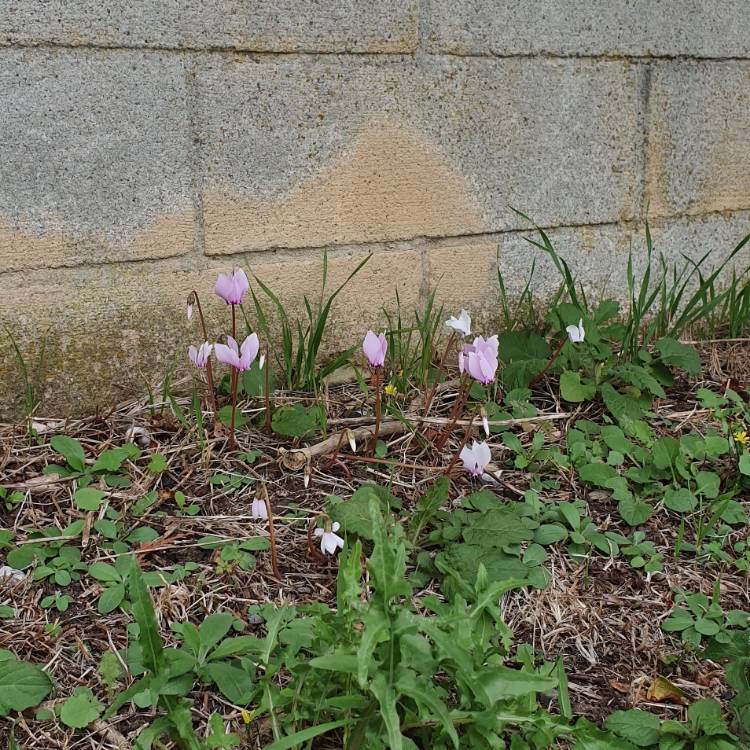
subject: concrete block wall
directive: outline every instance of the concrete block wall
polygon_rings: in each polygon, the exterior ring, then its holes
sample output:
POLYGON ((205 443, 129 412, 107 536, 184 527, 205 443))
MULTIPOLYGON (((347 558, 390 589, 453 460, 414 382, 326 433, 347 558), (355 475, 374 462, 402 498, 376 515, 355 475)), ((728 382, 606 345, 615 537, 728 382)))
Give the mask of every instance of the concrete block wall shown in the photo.
MULTIPOLYGON (((333 314, 331 347, 347 345, 368 326, 380 323, 397 290, 404 306, 418 305, 434 284, 447 306, 465 305, 489 322, 497 311, 497 264, 513 293, 523 287, 535 256, 541 294, 557 285, 548 265, 524 239, 528 227, 509 207, 518 207, 544 228, 593 293, 621 293, 626 253, 642 248, 643 219, 650 217, 657 248, 672 257, 725 253, 750 230, 750 14, 743 0, 254 0, 0 0, 0 322, 11 330, 32 366, 46 340, 45 413, 81 413, 144 390, 145 383, 183 366, 184 348, 198 333, 184 318, 184 298, 193 287, 201 291, 217 335, 224 310, 210 295, 216 273, 240 264, 256 273, 292 307, 316 290, 323 248, 329 249, 330 283, 343 278, 370 252, 375 256, 343 294, 333 314)), ((0 334, 0 417, 16 411, 21 387, 11 346, 0 334)))

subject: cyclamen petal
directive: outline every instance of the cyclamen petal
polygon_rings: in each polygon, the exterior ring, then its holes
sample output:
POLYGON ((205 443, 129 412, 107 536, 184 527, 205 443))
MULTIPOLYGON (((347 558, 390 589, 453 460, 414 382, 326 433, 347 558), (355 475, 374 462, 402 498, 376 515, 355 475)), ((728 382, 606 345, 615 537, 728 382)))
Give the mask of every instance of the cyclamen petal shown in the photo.
POLYGON ((471 329, 471 318, 469 314, 466 310, 462 309, 458 318, 451 316, 445 323, 445 325, 452 328, 457 332, 464 336, 470 335, 471 329))
POLYGON ((244 340, 240 348, 240 358, 241 368, 239 369, 245 370, 249 369, 257 356, 260 346, 258 337, 256 333, 252 333, 244 340))
POLYGON ((570 325, 566 327, 566 330, 569 338, 572 343, 579 343, 584 341, 585 337, 585 331, 583 325, 583 321, 581 317, 577 326, 575 325, 570 325))
POLYGON ((234 305, 241 304, 244 297, 249 288, 249 283, 245 272, 241 269, 237 269, 231 274, 219 274, 216 282, 215 289, 216 294, 230 304, 234 305))
POLYGON ((251 510, 251 516, 253 519, 268 520, 268 514, 267 509, 265 504, 261 499, 255 498, 252 503, 251 510))
POLYGON ((464 464, 464 469, 473 475, 471 476, 481 476, 484 472, 485 468, 491 459, 491 452, 488 445, 484 442, 473 441, 472 447, 465 446, 459 455, 464 464))
POLYGON ((387 340, 384 334, 377 335, 370 329, 367 333, 363 342, 363 352, 369 363, 373 367, 381 367, 384 363, 387 350, 387 340))

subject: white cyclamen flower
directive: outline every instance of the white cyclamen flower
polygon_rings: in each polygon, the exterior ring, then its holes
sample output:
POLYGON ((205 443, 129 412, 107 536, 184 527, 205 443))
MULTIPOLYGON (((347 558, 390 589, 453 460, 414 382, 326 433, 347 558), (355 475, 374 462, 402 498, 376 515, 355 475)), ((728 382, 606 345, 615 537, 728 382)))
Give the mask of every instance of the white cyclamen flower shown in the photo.
POLYGON ((251 510, 251 516, 253 519, 268 520, 268 513, 267 508, 264 501, 257 498, 255 498, 252 503, 251 510))
POLYGON ((468 336, 471 332, 471 319, 469 314, 466 310, 462 309, 458 318, 451 316, 445 323, 445 325, 452 328, 463 336, 468 336))
POLYGON ((584 330, 582 318, 581 317, 577 326, 575 325, 571 325, 567 326, 566 330, 568 334, 569 338, 572 343, 579 343, 584 341, 585 337, 585 330, 584 330))
POLYGON ((322 553, 335 554, 337 548, 343 549, 344 544, 344 540, 334 532, 339 531, 340 525, 338 522, 334 522, 331 527, 331 531, 326 531, 322 528, 318 527, 314 529, 314 535, 321 538, 321 543, 320 547, 322 553))
POLYGON ((486 442, 481 442, 473 441, 471 448, 465 446, 462 450, 459 456, 464 464, 464 468, 475 477, 483 474, 485 468, 491 459, 491 452, 489 447, 486 442))

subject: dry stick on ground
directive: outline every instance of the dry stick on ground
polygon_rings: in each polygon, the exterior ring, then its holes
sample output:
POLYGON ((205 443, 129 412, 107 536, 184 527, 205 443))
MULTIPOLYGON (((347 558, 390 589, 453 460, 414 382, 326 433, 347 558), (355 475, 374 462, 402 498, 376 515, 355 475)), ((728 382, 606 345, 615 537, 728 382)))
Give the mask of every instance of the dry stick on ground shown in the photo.
MULTIPOLYGON (((312 459, 338 450, 342 443, 342 433, 339 432, 312 446, 291 450, 279 449, 279 460, 284 467, 296 471, 301 469, 312 459)), ((510 426, 528 423, 564 419, 569 417, 570 413, 557 413, 530 418, 489 421, 490 426, 510 426)), ((381 423, 380 430, 380 436, 399 435, 412 430, 409 422, 409 417, 405 417, 403 421, 393 421, 381 423)), ((373 426, 364 426, 350 431, 357 442, 369 439, 373 433, 373 426)), ((454 420, 439 418, 429 418, 425 421, 437 424, 445 424, 454 420)), ((471 420, 456 420, 455 425, 471 425, 471 420)), ((356 461, 356 456, 350 458, 356 461)), ((421 418, 417 415, 414 419, 421 418)))

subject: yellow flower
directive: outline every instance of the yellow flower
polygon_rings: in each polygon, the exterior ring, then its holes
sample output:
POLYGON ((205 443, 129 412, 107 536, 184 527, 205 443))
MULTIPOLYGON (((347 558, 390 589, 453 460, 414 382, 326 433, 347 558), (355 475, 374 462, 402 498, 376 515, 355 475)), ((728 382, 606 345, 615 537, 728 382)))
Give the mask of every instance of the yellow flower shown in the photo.
POLYGON ((251 723, 253 716, 252 712, 245 709, 241 709, 240 713, 243 721, 245 725, 249 725, 251 723))
POLYGON ((384 389, 385 393, 389 396, 394 396, 398 391, 397 387, 392 383, 390 383, 386 385, 384 389))
POLYGON ((735 442, 743 446, 747 444, 750 440, 746 431, 742 430, 734 432, 734 438, 735 442))

